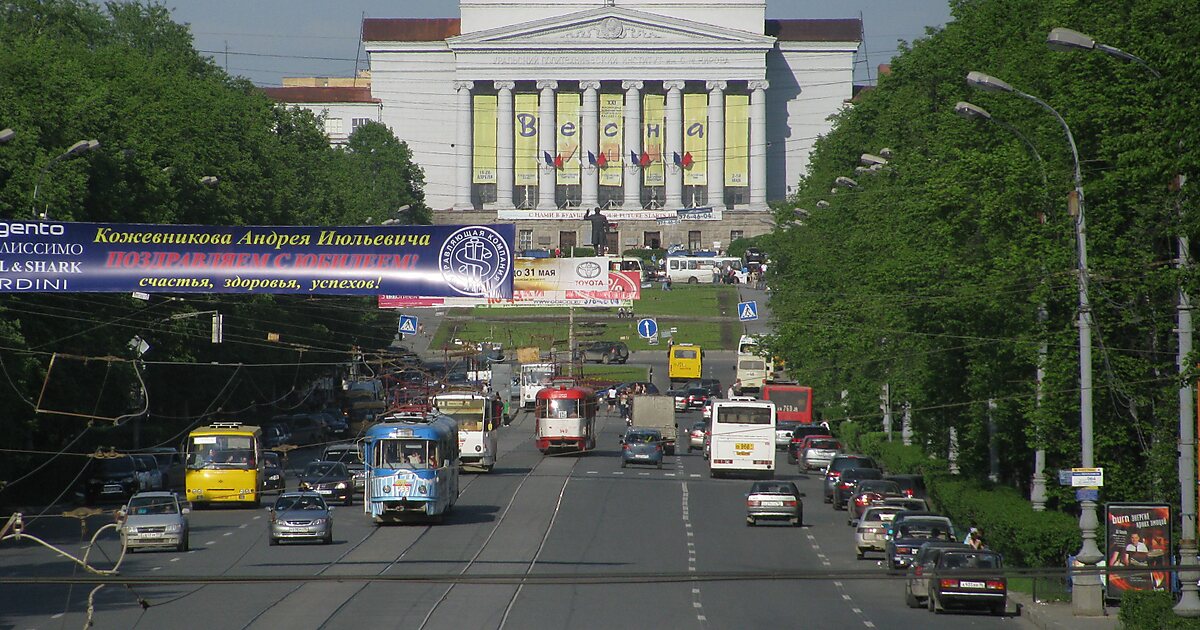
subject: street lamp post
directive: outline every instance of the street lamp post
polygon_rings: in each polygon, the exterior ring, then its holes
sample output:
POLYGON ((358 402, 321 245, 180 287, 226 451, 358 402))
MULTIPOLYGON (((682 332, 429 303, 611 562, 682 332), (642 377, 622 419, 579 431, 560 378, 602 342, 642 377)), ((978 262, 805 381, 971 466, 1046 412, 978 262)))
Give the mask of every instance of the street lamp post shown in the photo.
MULTIPOLYGON (((1178 474, 1181 491, 1181 535, 1180 550, 1181 564, 1195 565, 1198 555, 1196 510, 1195 433, 1192 414, 1194 408, 1191 387, 1187 382, 1181 379, 1178 395, 1178 418, 1180 435, 1178 446, 1179 459, 1178 474)), ((1094 38, 1074 30, 1059 27, 1054 29, 1047 35, 1047 44, 1051 49, 1065 51, 1098 51, 1113 57, 1138 64, 1159 80, 1162 76, 1142 58, 1111 46, 1097 42, 1094 38)), ((1181 283, 1178 293, 1177 317, 1178 353, 1177 368, 1181 376, 1187 371, 1187 358, 1193 347, 1193 331, 1190 298, 1181 283)), ((1177 615, 1188 617, 1200 617, 1200 595, 1197 591, 1197 581, 1200 577, 1200 572, 1193 570, 1179 573, 1182 589, 1181 599, 1174 608, 1177 615)), ((1184 272, 1190 267, 1188 238, 1181 232, 1176 238, 1178 255, 1175 261, 1176 268, 1184 272)), ((1171 188, 1178 193, 1183 185, 1183 176, 1177 176, 1171 188)))
MULTIPOLYGON (((986 91, 1010 93, 1035 103, 1052 114, 1058 121, 1064 130, 1073 159, 1075 188, 1071 198, 1074 210, 1078 268, 1077 272, 1079 309, 1078 319, 1080 364, 1080 378, 1081 466, 1089 469, 1094 466, 1093 437, 1091 330, 1091 314, 1088 293, 1088 275, 1084 194, 1077 146, 1069 127, 1059 112, 1038 97, 1022 92, 1001 80, 973 70, 967 76, 967 84, 986 91)), ((1103 590, 1099 574, 1090 570, 1073 577, 1072 600, 1073 613, 1078 616, 1100 616, 1104 614, 1103 590)), ((1093 569, 1104 557, 1096 543, 1096 533, 1099 524, 1096 501, 1088 499, 1081 502, 1080 526, 1082 546, 1076 557, 1088 569, 1093 569)))
MULTIPOLYGON (((955 107, 955 114, 967 120, 980 120, 997 123, 1021 140, 1037 161, 1043 184, 1043 195, 1048 189, 1047 177, 1044 162, 1036 148, 1029 139, 1014 126, 1000 119, 993 117, 986 109, 965 101, 959 101, 955 107)), ((1030 498, 1034 511, 1044 511, 1046 502, 1045 463, 1045 450, 1039 430, 1037 438, 1038 443, 1035 452, 1035 468, 1032 479, 1030 498)), ((1045 365, 1048 354, 1048 344, 1045 338, 1044 326, 1047 316, 1045 304, 1041 303, 1037 312, 1039 331, 1041 338, 1038 349, 1038 358, 1035 376, 1035 400, 1037 407, 1041 407, 1043 396, 1043 385, 1045 373, 1045 365)))
MULTIPOLYGON (((69 147, 66 151, 50 160, 46 165, 42 167, 36 177, 34 189, 31 204, 31 209, 35 216, 37 216, 36 203, 42 177, 53 165, 62 160, 72 158, 98 148, 101 143, 97 140, 82 140, 75 143, 69 147)), ((47 213, 42 213, 40 218, 47 219, 47 213)))

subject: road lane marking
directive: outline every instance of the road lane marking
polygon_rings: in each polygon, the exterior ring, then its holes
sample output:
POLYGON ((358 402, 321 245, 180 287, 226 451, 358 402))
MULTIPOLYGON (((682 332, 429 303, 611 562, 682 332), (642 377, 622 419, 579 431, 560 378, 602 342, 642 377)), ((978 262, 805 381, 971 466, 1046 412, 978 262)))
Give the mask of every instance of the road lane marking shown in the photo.
POLYGON ((852 608, 852 611, 857 614, 862 614, 862 610, 859 608, 852 608))
POLYGON ((675 473, 665 473, 665 476, 670 477, 674 477, 675 475, 675 473))
POLYGON ((699 474, 689 474, 689 477, 694 478, 698 478, 702 476, 699 474))
POLYGON ((208 541, 204 544, 209 545, 215 545, 217 541, 213 540, 212 541, 208 541))
POLYGON ((179 557, 175 557, 170 559, 170 562, 177 562, 181 559, 179 557))
POLYGON ((64 616, 64 613, 57 613, 51 616, 52 619, 56 619, 60 618, 64 616))
POLYGON ((598 474, 598 471, 586 471, 586 474, 598 474))
POLYGON ((239 529, 243 529, 247 527, 249 525, 245 523, 244 523, 240 525, 239 524, 239 529))
POLYGON ((614 471, 613 474, 616 475, 624 475, 624 472, 622 471, 614 471))
POLYGON ((638 472, 639 476, 649 476, 650 473, 646 472, 638 472))
POLYGON ((873 628, 876 626, 870 621, 864 620, 864 625, 869 628, 873 628))
POLYGON ((831 563, 828 561, 823 561, 822 564, 824 566, 831 566, 831 563))
POLYGON ((162 567, 160 566, 155 566, 150 568, 151 571, 157 571, 162 569, 162 567))
POLYGON ((844 600, 849 601, 851 600, 851 596, 848 594, 842 594, 843 601, 844 600))
POLYGON ((261 517, 261 515, 255 515, 252 520, 259 520, 261 517))
POLYGON ((694 601, 693 603, 693 607, 698 609, 702 607, 701 603, 697 601, 694 601))
POLYGON ((838 587, 840 588, 843 587, 843 583, 839 581, 834 581, 833 584, 838 587))
POLYGON ((223 536, 231 536, 232 534, 232 532, 227 532, 223 533, 223 536))

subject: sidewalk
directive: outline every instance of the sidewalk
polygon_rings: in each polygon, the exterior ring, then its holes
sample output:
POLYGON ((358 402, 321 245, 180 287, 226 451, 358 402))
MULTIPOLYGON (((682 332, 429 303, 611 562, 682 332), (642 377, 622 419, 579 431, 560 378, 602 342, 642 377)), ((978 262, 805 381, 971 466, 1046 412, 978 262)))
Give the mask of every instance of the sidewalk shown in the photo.
POLYGON ((1030 594, 1009 591, 1008 595, 1010 602, 1017 605, 1020 611, 1020 617, 1042 630, 1116 630, 1119 626, 1116 607, 1106 607, 1107 617, 1074 617, 1070 602, 1035 602, 1030 594))

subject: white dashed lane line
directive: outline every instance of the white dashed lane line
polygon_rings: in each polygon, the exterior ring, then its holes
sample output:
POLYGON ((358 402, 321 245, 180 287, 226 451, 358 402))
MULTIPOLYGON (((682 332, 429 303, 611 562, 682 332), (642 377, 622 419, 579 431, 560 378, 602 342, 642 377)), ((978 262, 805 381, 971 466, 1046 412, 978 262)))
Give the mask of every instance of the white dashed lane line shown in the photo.
MULTIPOLYGON (((689 490, 687 482, 681 482, 682 492, 682 517, 688 538, 693 537, 692 526, 689 515, 690 510, 689 503, 689 490)), ((693 586, 691 590, 692 594, 692 604, 696 614, 697 621, 704 627, 708 620, 703 613, 703 607, 701 597, 701 589, 697 586, 693 586)), ((691 539, 686 542, 688 557, 688 573, 696 572, 696 544, 691 539)))

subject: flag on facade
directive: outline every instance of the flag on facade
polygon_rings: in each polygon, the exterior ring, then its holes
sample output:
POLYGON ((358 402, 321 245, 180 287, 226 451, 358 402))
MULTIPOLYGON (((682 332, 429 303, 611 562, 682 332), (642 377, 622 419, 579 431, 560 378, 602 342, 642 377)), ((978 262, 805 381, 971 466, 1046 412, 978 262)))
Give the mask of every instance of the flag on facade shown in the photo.
POLYGON ((594 153, 590 150, 587 152, 589 164, 593 165, 597 165, 597 159, 594 153))
POLYGON ((549 166, 555 166, 555 160, 548 151, 544 151, 544 159, 545 163, 549 166))
POLYGON ((690 168, 694 163, 694 158, 690 152, 685 152, 682 158, 682 164, 683 168, 690 168))
POLYGON ((630 163, 634 165, 639 165, 640 161, 639 157, 636 151, 631 150, 630 157, 631 155, 631 159, 630 163))
POLYGON ((608 159, 605 153, 601 152, 597 158, 596 157, 595 163, 601 168, 605 168, 608 162, 608 159))
POLYGON ((557 169, 562 169, 564 164, 564 159, 562 155, 556 155, 553 160, 553 166, 557 169))
POLYGON ((682 160, 681 155, 677 152, 673 152, 673 161, 676 166, 682 166, 682 160))
POLYGON ((643 151, 640 157, 639 165, 643 167, 649 166, 653 161, 650 156, 647 152, 643 151))

